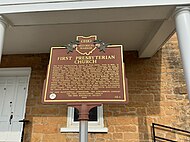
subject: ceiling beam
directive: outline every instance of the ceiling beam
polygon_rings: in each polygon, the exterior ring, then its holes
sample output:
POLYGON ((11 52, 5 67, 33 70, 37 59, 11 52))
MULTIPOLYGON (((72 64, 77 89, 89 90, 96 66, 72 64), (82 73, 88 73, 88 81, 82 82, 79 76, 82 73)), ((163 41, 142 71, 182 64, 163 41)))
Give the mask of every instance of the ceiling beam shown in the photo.
POLYGON ((140 49, 138 53, 140 58, 148 58, 153 56, 161 47, 173 34, 175 31, 175 21, 172 19, 168 19, 170 20, 165 20, 160 26, 156 32, 155 31, 151 32, 155 34, 150 35, 146 38, 150 38, 145 41, 147 41, 140 49))

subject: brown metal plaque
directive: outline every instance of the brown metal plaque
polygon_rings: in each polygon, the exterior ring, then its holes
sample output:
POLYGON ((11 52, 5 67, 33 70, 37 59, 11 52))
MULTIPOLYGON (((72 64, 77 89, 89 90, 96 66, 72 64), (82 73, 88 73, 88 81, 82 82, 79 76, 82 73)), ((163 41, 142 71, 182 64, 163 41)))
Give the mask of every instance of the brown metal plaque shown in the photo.
POLYGON ((125 76, 124 66, 123 59, 123 50, 121 45, 114 45, 108 46, 105 50, 105 52, 101 52, 93 42, 98 37, 94 36, 86 37, 78 36, 76 40, 80 42, 73 51, 68 53, 68 49, 64 47, 52 47, 51 49, 50 58, 46 80, 44 82, 43 94, 43 98, 42 102, 45 104, 50 104, 59 103, 63 104, 74 103, 125 103, 128 101, 127 97, 128 93, 127 84, 127 80, 125 76))

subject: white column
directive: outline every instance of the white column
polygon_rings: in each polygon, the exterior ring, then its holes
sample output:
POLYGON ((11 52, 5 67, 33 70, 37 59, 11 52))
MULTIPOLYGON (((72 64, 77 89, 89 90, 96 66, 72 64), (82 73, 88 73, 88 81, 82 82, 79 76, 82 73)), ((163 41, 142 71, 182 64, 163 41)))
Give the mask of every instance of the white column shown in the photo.
POLYGON ((4 42, 4 38, 5 32, 7 25, 7 23, 5 19, 1 16, 0 17, 0 63, 1 61, 2 53, 4 42))
POLYGON ((186 6, 188 7, 180 7, 176 8, 175 16, 176 26, 177 35, 180 49, 180 51, 182 59, 184 72, 187 88, 189 98, 190 100, 190 7, 186 6))

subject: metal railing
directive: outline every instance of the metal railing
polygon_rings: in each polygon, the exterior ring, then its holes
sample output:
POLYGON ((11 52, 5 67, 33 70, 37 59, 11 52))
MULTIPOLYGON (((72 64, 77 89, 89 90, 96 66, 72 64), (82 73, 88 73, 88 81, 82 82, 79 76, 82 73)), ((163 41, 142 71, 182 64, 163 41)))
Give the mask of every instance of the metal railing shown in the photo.
POLYGON ((152 128, 153 142, 156 142, 156 140, 162 140, 170 142, 177 142, 179 141, 168 139, 169 138, 165 138, 158 136, 156 136, 156 131, 155 133, 156 129, 159 129, 165 131, 169 131, 175 133, 173 132, 178 133, 182 134, 180 133, 182 133, 186 135, 187 137, 187 134, 190 138, 190 132, 185 130, 180 129, 171 127, 169 126, 162 125, 160 124, 152 123, 152 128))

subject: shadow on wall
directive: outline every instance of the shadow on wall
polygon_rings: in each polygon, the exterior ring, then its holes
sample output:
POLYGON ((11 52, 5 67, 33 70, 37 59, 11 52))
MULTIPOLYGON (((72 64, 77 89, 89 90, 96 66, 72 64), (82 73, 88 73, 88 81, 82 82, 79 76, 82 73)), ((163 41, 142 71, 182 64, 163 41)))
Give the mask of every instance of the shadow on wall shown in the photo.
MULTIPOLYGON (((159 54, 154 55, 151 59, 140 59, 133 55, 131 57, 130 55, 126 53, 125 56, 125 60, 127 71, 127 76, 129 80, 129 90, 130 98, 129 96, 130 103, 126 106, 130 109, 131 107, 135 107, 136 112, 134 114, 132 113, 129 115, 134 115, 138 117, 138 130, 139 140, 142 141, 146 141, 151 140, 151 134, 150 136, 151 130, 151 122, 152 122, 156 121, 154 117, 152 117, 160 114, 160 100, 162 99, 161 94, 160 85, 161 87, 161 67, 162 69, 161 62, 162 54, 157 53, 159 54)), ((167 91, 169 90, 164 90, 167 91)))
POLYGON ((155 118, 151 117, 152 116, 159 115, 160 113, 160 103, 159 103, 162 98, 161 95, 161 89, 160 91, 161 83, 161 67, 162 69, 161 62, 162 55, 163 54, 159 53, 155 55, 150 59, 137 59, 132 63, 132 67, 134 71, 130 71, 133 76, 135 77, 130 77, 130 74, 128 75, 132 82, 130 83, 136 82, 136 86, 131 86, 131 105, 129 102, 129 107, 132 106, 137 106, 138 123, 139 137, 140 140, 150 140, 150 126, 151 122, 155 121, 155 118), (135 74, 132 73, 136 72, 135 73, 135 74))
MULTIPOLYGON (((162 69, 161 62, 161 54, 157 54, 150 59, 139 59, 137 53, 138 52, 124 52, 124 60, 126 67, 126 72, 128 80, 129 94, 129 102, 127 105, 123 105, 111 106, 112 105, 105 106, 105 117, 107 117, 108 127, 110 130, 113 126, 114 133, 120 133, 124 140, 133 142, 138 141, 147 141, 151 140, 151 122, 154 122, 156 118, 153 116, 158 116, 160 113, 160 100, 162 99, 160 87, 161 85, 161 67, 162 69)), ((169 90, 164 90, 167 91, 169 90)))

